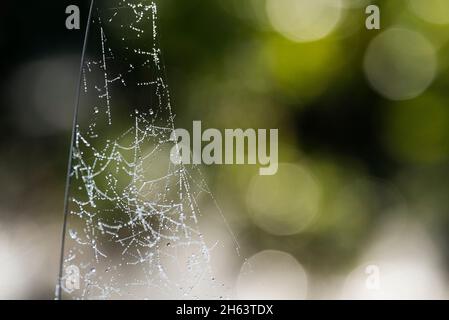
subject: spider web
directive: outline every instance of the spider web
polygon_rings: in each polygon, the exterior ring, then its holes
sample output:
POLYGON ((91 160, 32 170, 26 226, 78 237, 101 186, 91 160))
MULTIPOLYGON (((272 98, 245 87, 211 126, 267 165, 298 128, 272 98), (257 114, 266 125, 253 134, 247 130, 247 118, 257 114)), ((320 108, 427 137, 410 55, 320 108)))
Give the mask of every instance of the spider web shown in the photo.
POLYGON ((223 282, 217 279, 211 267, 211 252, 219 247, 218 243, 208 244, 200 231, 201 201, 206 197, 215 201, 197 167, 187 167, 181 164, 175 166, 170 160, 170 151, 177 143, 169 138, 174 128, 174 120, 158 42, 157 25, 157 6, 154 2, 127 0, 96 0, 92 5, 82 67, 78 109, 72 147, 64 239, 59 286, 59 298, 70 299, 165 298, 226 298, 230 292, 223 282))

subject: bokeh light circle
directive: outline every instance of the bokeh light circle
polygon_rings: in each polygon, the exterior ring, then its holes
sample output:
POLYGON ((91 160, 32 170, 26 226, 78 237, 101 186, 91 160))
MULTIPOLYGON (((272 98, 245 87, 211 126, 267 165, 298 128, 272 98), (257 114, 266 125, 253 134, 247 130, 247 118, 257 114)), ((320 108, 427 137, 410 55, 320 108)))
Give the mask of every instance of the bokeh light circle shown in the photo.
POLYGON ((316 215, 319 209, 321 189, 318 183, 311 173, 304 167, 292 164, 280 164, 277 174, 270 176, 263 176, 257 175, 253 177, 247 195, 247 203, 248 209, 255 224, 264 230, 275 235, 291 235, 296 234, 304 230, 310 223, 316 215))
POLYGON ((275 300, 280 299, 305 299, 307 294, 307 275, 304 269, 301 265, 294 257, 287 253, 281 251, 271 250, 265 250, 254 255, 243 264, 237 282, 237 299, 254 299, 258 300, 265 299, 271 299, 275 300))
POLYGON ((364 65, 365 75, 372 86, 378 93, 387 98, 393 100, 403 100, 415 98, 425 91, 430 85, 435 77, 437 69, 437 62, 436 51, 433 45, 424 36, 417 32, 402 28, 392 28, 383 32, 372 40, 365 54, 364 65))
POLYGON ((343 286, 341 298, 347 300, 380 300, 409 299, 413 300, 420 299, 444 299, 444 280, 441 279, 441 274, 435 268, 425 261, 402 261, 398 259, 398 261, 384 262, 372 262, 363 264, 349 274, 343 286), (379 283, 375 286, 369 284, 374 280, 379 283))
POLYGON ((315 41, 323 38, 330 34, 335 28, 340 20, 342 15, 342 4, 341 0, 316 0, 312 1, 308 0, 267 0, 266 7, 268 17, 274 29, 291 40, 298 42, 306 42, 315 41))
POLYGON ((68 55, 51 57, 27 63, 19 67, 9 81, 9 106, 14 115, 14 119, 20 129, 28 135, 39 136, 44 136, 51 135, 59 131, 70 131, 72 124, 73 102, 75 98, 75 93, 73 89, 77 86, 78 76, 75 71, 79 69, 79 60, 77 56, 68 55), (25 92, 29 94, 22 94, 25 92))
POLYGON ((419 0, 409 0, 409 5, 415 15, 424 20, 431 23, 436 24, 449 24, 449 1, 445 0, 425 0, 427 1, 419 0))

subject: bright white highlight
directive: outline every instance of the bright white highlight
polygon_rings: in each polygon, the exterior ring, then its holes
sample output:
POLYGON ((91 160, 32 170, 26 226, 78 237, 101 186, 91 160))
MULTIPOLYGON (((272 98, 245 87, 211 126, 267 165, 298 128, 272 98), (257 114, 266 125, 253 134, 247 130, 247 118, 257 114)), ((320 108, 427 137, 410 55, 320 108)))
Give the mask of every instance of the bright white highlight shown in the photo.
POLYGON ((274 29, 286 37, 296 42, 307 42, 319 40, 329 35, 337 27, 342 15, 342 4, 341 0, 315 0, 311 1, 307 0, 268 0, 266 4, 267 15, 274 29))

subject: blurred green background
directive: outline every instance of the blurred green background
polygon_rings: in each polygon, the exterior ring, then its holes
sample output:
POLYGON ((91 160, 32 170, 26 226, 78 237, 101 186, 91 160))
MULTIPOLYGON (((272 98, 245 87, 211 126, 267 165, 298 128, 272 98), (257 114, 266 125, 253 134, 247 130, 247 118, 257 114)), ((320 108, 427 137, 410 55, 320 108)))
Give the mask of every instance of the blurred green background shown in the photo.
MULTIPOLYGON (((216 166, 204 168, 210 187, 242 249, 242 255, 257 262, 260 257, 281 255, 279 268, 293 264, 290 278, 276 280, 285 298, 448 298, 449 244, 449 205, 449 2, 442 0, 406 0, 384 1, 345 0, 158 0, 161 44, 177 127, 190 128, 193 120, 201 120, 204 126, 216 128, 279 128, 279 168, 277 176, 259 177, 257 166, 216 166), (381 30, 367 30, 365 9, 372 2, 381 9, 381 30), (382 288, 372 291, 365 283, 368 265, 379 266, 382 288), (291 288, 288 279, 300 278, 298 285, 291 288)), ((77 4, 81 9, 84 30, 88 9, 88 1, 28 2, 5 1, 0 17, 1 74, 0 81, 0 177, 2 184, 0 195, 0 298, 53 298, 58 268, 65 176, 80 57, 84 31, 69 31, 64 26, 66 5, 77 4)), ((251 292, 251 285, 239 278, 236 282, 243 292, 251 292)), ((262 269, 259 281, 267 280, 262 269)))

